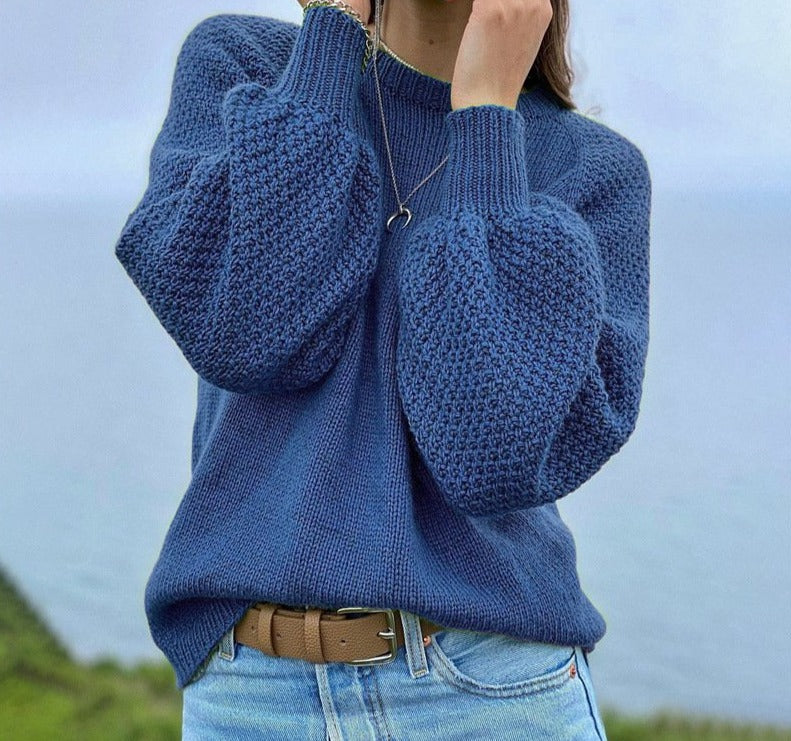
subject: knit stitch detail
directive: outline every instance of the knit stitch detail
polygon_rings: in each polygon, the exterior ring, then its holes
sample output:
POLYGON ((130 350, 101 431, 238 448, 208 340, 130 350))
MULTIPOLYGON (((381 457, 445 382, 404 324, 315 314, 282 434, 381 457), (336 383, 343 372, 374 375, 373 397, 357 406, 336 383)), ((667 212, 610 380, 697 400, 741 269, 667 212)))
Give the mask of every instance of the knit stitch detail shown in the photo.
MULTIPOLYGON (((189 35, 178 60, 171 107, 151 153, 150 188, 124 226, 114 252, 196 373, 217 386, 240 393, 274 393, 298 389, 316 383, 337 362, 350 320, 373 275, 377 260, 377 204, 381 180, 373 151, 336 113, 278 97, 259 82, 248 81, 208 33, 214 22, 189 35), (318 172, 328 173, 309 188, 303 187, 318 172), (292 229, 294 223, 304 226, 297 236, 292 229), (270 178, 276 161, 279 178, 270 178)), ((336 22, 337 11, 328 17, 336 22)))
POLYGON ((315 8, 300 26, 266 17, 222 14, 206 18, 189 33, 178 55, 168 110, 151 152, 148 186, 120 232, 114 254, 198 378, 191 475, 146 586, 144 605, 153 639, 174 666, 178 688, 184 688, 226 630, 257 600, 327 607, 354 605, 402 608, 443 625, 592 650, 607 629, 604 617, 583 592, 576 571, 574 538, 560 516, 556 501, 587 482, 630 437, 638 415, 648 337, 650 175, 640 150, 619 133, 557 104, 546 90, 520 96, 517 109, 488 105, 450 111, 450 86, 384 57, 380 71, 398 183, 405 195, 448 154, 446 166, 408 201, 415 218, 406 228, 384 229, 395 204, 371 68, 359 73, 366 35, 355 21, 334 8, 315 8))

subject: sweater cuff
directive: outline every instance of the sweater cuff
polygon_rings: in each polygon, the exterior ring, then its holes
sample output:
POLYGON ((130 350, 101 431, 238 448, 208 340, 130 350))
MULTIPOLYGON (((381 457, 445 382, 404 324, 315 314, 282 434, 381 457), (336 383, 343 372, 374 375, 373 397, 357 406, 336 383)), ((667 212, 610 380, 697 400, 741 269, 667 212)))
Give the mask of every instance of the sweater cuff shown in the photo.
POLYGON ((350 122, 358 103, 358 97, 362 76, 362 65, 368 34, 353 17, 335 6, 319 6, 307 9, 288 62, 279 80, 271 90, 276 96, 303 101, 336 115, 346 122, 350 122))
POLYGON ((448 160, 446 167, 442 206, 444 210, 467 209, 483 214, 496 210, 510 212, 525 211, 528 207, 528 184, 526 161, 526 123, 522 112, 504 106, 492 104, 459 108, 446 113, 445 127, 448 138, 448 160))

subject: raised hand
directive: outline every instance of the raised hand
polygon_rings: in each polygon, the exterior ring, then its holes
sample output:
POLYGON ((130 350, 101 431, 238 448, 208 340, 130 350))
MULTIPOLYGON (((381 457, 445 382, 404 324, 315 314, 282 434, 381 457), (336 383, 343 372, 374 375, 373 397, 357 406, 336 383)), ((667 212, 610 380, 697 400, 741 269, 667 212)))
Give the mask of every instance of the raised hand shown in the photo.
POLYGON ((537 56, 542 40, 554 14, 550 0, 473 0, 473 5, 457 55, 451 89, 451 108, 456 109, 473 105, 495 104, 515 108, 526 77, 537 56))

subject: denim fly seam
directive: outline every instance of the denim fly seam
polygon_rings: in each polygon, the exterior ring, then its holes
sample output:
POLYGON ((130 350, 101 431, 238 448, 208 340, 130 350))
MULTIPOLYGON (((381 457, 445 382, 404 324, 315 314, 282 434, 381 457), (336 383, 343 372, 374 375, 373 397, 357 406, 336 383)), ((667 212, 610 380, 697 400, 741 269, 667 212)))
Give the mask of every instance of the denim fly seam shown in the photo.
MULTIPOLYGON (((413 679, 425 676, 428 672, 428 666, 419 616, 399 609, 404 635, 404 654, 407 659, 410 675, 413 679)), ((326 727, 326 741, 344 741, 342 718, 334 698, 327 664, 315 664, 315 669, 320 699, 324 712, 326 727)))

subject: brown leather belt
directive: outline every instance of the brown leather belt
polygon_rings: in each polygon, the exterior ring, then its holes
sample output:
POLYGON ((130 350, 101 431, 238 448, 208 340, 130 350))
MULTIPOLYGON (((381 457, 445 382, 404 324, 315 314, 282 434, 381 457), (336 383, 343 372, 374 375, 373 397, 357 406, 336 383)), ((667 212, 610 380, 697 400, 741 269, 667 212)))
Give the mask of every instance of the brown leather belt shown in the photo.
MULTIPOLYGON (((330 610, 307 606, 303 607, 258 601, 248 609, 234 627, 234 639, 238 642, 257 649, 269 655, 305 659, 314 663, 340 662, 358 665, 384 664, 393 660, 400 646, 404 645, 404 636, 399 610, 379 608, 347 607, 330 610)), ((420 616, 421 635, 427 636, 444 628, 420 616)))

